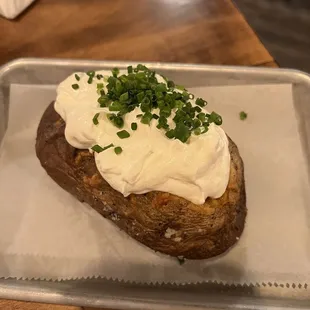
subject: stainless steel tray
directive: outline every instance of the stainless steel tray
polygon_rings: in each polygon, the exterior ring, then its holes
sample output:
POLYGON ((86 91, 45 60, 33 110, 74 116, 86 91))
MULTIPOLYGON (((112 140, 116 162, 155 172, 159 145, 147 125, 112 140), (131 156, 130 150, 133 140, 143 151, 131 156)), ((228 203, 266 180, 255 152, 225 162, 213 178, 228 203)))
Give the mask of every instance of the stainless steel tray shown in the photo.
MULTIPOLYGON (((142 285, 132 284, 103 279, 91 279, 55 282, 34 280, 26 281, 11 279, 0 279, 0 298, 7 298, 23 300, 84 306, 105 307, 116 309, 215 309, 284 309, 310 309, 310 291, 307 286, 284 285, 280 286, 273 283, 266 283, 255 286, 229 286, 218 283, 179 286, 173 285, 142 285)), ((305 107, 300 113, 307 116, 299 119, 300 125, 304 134, 303 145, 309 155, 308 139, 310 132, 309 124, 301 120, 309 118, 310 110, 300 102, 310 102, 310 76, 299 71, 282 69, 237 67, 152 63, 147 63, 148 66, 189 86, 258 84, 279 83, 293 83, 294 104, 305 107)), ((19 59, 0 67, 0 143, 7 127, 10 84, 56 84, 74 71, 82 71, 101 68, 108 69, 115 67, 123 68, 135 63, 112 61, 97 61, 42 59, 19 59)))

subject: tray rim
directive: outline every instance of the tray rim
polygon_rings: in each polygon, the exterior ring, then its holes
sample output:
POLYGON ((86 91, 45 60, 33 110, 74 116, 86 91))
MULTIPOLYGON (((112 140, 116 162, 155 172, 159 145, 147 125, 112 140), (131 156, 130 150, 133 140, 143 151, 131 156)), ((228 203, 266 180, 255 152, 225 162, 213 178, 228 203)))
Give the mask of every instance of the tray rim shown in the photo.
POLYGON ((247 73, 268 73, 272 74, 276 73, 284 75, 294 76, 296 78, 310 83, 310 73, 305 72, 297 69, 251 66, 229 65, 200 64, 188 63, 164 62, 118 60, 95 60, 83 59, 49 58, 21 57, 12 60, 0 66, 0 78, 8 72, 26 65, 42 65, 59 66, 64 67, 70 65, 76 65, 91 66, 103 64, 110 65, 117 64, 125 66, 142 63, 156 68, 169 69, 173 68, 178 69, 187 69, 191 71, 203 71, 207 69, 209 72, 222 70, 228 73, 237 71, 247 73))
MULTIPOLYGON (((191 71, 216 72, 220 71, 223 73, 233 73, 237 72, 244 73, 258 74, 274 76, 280 75, 284 76, 293 83, 306 83, 310 86, 310 74, 299 70, 278 68, 260 67, 234 66, 211 65, 199 64, 179 63, 139 61, 113 60, 97 60, 75 59, 53 58, 18 58, 0 66, 0 86, 2 83, 2 78, 8 73, 26 66, 34 66, 39 65, 64 67, 69 66, 90 66, 103 65, 112 67, 118 65, 125 66, 133 64, 144 63, 154 68, 169 69, 177 69, 175 70, 185 69, 191 71)), ((90 300, 82 296, 72 295, 64 296, 51 291, 46 295, 42 295, 40 291, 36 292, 32 290, 21 292, 22 283, 26 282, 29 283, 32 281, 26 280, 15 280, 19 283, 16 287, 10 280, 1 278, 0 281, 0 298, 12 298, 20 300, 24 300, 55 303, 60 303, 90 306, 103 306, 112 308, 119 307, 129 309, 134 307, 138 309, 149 309, 149 306, 155 306, 154 304, 144 303, 143 300, 131 300, 126 299, 115 302, 115 298, 111 297, 103 298, 96 301, 99 303, 94 305, 90 300), (8 287, 5 283, 9 283, 8 287)), ((175 305, 171 305, 171 309, 188 309, 188 306, 175 305)), ((168 304, 157 304, 153 309, 161 309, 168 304)), ((256 305, 254 309, 268 309, 264 306, 256 305)), ((206 309, 201 307, 201 308, 196 305, 195 309, 206 309)), ((289 309, 299 309, 294 307, 289 309)), ((271 308, 278 309, 276 306, 271 308)), ((211 307, 216 306, 210 304, 211 307)))

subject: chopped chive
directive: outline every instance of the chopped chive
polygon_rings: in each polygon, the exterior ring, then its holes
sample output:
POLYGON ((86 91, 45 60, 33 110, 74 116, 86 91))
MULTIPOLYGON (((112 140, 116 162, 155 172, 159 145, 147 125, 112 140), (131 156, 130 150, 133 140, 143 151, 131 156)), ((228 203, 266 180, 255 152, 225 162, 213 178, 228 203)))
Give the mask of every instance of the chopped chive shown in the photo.
POLYGON ((121 111, 122 107, 122 104, 118 101, 114 101, 114 103, 113 101, 109 107, 109 110, 112 111, 121 111))
POLYGON ((133 67, 132 66, 128 66, 127 69, 128 74, 129 74, 133 72, 133 67))
POLYGON ((137 118, 141 118, 143 115, 144 114, 140 114, 136 115, 137 118))
POLYGON ((222 123, 222 119, 220 115, 215 112, 212 112, 209 117, 208 120, 210 123, 213 122, 217 125, 221 125, 222 123))
POLYGON ((95 125, 98 125, 99 123, 98 118, 100 114, 101 113, 96 113, 93 118, 93 120, 92 120, 95 125))
POLYGON ((196 112, 200 113, 202 110, 199 106, 197 106, 194 108, 196 112))
POLYGON ((197 116, 198 119, 203 122, 205 121, 206 115, 204 113, 200 112, 197 116))
POLYGON ((122 153, 122 148, 120 147, 115 147, 114 150, 115 154, 119 155, 120 154, 122 153))
POLYGON ((177 109, 181 109, 183 106, 184 104, 185 103, 180 100, 176 100, 175 102, 175 106, 177 109))
POLYGON ((156 120, 159 119, 159 116, 156 114, 151 115, 154 117, 152 118, 156 120))
POLYGON ((108 114, 107 116, 110 121, 118 128, 122 128, 124 125, 124 121, 122 117, 120 116, 118 116, 114 114, 108 114))
POLYGON ((195 129, 194 132, 195 135, 200 135, 201 133, 201 129, 199 127, 195 129))
POLYGON ((168 88, 174 88, 175 86, 174 82, 169 80, 167 83, 168 88))
POLYGON ((118 137, 121 139, 129 138, 130 136, 130 135, 126 130, 122 130, 122 131, 117 132, 118 137))
POLYGON ((195 129, 201 126, 201 121, 199 119, 195 119, 193 122, 193 129, 195 129))
POLYGON ((93 78, 95 75, 95 71, 88 71, 87 74, 88 76, 93 78))
POLYGON ((175 89, 176 87, 179 91, 180 90, 184 91, 185 89, 185 87, 181 85, 175 85, 175 89))
POLYGON ((117 68, 113 68, 112 71, 112 75, 115 77, 117 77, 119 73, 119 69, 117 68))
POLYGON ((100 105, 100 107, 107 107, 110 102, 110 100, 107 96, 103 95, 100 95, 102 96, 97 99, 99 100, 97 100, 100 105))
POLYGON ((243 111, 242 110, 239 114, 240 120, 245 120, 247 117, 247 113, 243 111))
POLYGON ((136 71, 146 71, 149 69, 147 67, 141 64, 138 64, 136 69, 138 70, 136 71))
POLYGON ((119 100, 121 101, 119 102, 125 102, 129 99, 129 95, 127 91, 126 93, 124 93, 120 96, 119 100))
POLYGON ((146 124, 150 124, 151 121, 153 116, 152 113, 148 112, 147 112, 142 116, 141 121, 141 123, 146 124))
POLYGON ((78 81, 80 81, 80 76, 79 78, 78 74, 75 74, 75 79, 78 81))
POLYGON ((72 84, 72 88, 75 90, 79 89, 79 85, 77 84, 72 84))
POLYGON ((96 77, 98 80, 102 79, 103 77, 103 75, 101 74, 97 74, 96 77))
POLYGON ((104 88, 104 84, 102 83, 98 83, 97 85, 97 89, 100 90, 104 88))
POLYGON ((174 134, 175 138, 179 140, 184 143, 187 141, 190 136, 190 132, 189 128, 182 123, 177 123, 175 128, 174 130, 174 134))
POLYGON ((197 103, 195 104, 199 106, 202 107, 206 106, 207 102, 201 98, 197 98, 195 103, 197 103))
POLYGON ((89 84, 91 84, 93 81, 93 77, 91 76, 89 76, 89 78, 87 82, 89 84))
POLYGON ((189 99, 192 99, 190 100, 194 99, 194 95, 193 94, 189 94, 189 99))
POLYGON ((114 146, 112 143, 110 145, 103 147, 102 147, 98 145, 94 145, 91 149, 97 153, 100 153, 114 146))
POLYGON ((164 134, 169 138, 170 139, 171 139, 175 137, 174 134, 174 130, 173 129, 168 131, 164 134))
POLYGON ((131 128, 133 131, 137 130, 137 123, 133 122, 132 124, 131 122, 131 128))

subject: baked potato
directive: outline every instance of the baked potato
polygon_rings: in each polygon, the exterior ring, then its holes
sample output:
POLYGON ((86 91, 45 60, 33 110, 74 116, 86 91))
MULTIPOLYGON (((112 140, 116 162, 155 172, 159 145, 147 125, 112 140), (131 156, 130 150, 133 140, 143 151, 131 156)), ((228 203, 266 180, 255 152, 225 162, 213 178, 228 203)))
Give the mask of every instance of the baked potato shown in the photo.
POLYGON ((230 177, 226 191, 219 199, 208 198, 203 205, 196 205, 180 197, 164 192, 149 192, 145 194, 132 194, 126 197, 114 189, 105 181, 97 170, 93 154, 87 149, 77 149, 68 144, 65 138, 64 132, 66 124, 54 109, 52 102, 44 113, 38 127, 36 143, 36 154, 46 172, 57 184, 83 202, 87 203, 104 217, 113 221, 119 228, 123 230, 133 238, 152 249, 172 256, 193 259, 206 259, 223 253, 236 243, 243 231, 247 212, 243 162, 239 154, 238 148, 229 137, 229 149, 231 157, 230 177))

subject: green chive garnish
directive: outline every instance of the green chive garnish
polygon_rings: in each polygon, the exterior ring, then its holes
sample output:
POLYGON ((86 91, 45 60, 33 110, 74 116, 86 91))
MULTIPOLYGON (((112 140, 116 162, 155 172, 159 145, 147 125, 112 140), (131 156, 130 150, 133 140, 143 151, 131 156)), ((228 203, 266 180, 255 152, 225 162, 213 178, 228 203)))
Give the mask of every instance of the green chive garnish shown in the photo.
POLYGON ((97 85, 97 89, 100 90, 104 88, 104 84, 102 83, 98 83, 97 85))
POLYGON ((100 114, 101 113, 96 113, 93 118, 93 123, 96 125, 100 124, 99 123, 98 118, 100 114))
POLYGON ((198 119, 203 122, 205 121, 206 115, 204 113, 200 112, 197 116, 198 119))
POLYGON ((133 131, 137 130, 137 123, 133 122, 132 124, 131 122, 131 128, 133 131))
POLYGON ((119 69, 117 68, 113 68, 112 71, 112 75, 115 77, 117 77, 119 73, 119 69))
POLYGON ((159 119, 159 116, 156 114, 151 115, 154 117, 152 118, 156 120, 159 119))
MULTIPOLYGON (((114 67, 110 76, 95 75, 94 71, 88 71, 88 83, 92 84, 93 78, 102 79, 106 84, 97 82, 98 103, 101 108, 108 108, 111 113, 107 116, 114 126, 121 129, 124 125, 124 121, 126 115, 137 108, 141 110, 141 114, 136 115, 136 118, 140 118, 141 123, 148 125, 153 121, 158 129, 163 131, 166 136, 171 139, 176 139, 186 143, 192 134, 200 135, 207 132, 211 123, 218 125, 222 125, 222 119, 220 115, 215 112, 208 114, 202 108, 206 106, 207 102, 201 98, 197 98, 194 102, 194 95, 188 92, 184 86, 177 85, 172 81, 163 76, 165 82, 161 82, 163 79, 158 80, 155 72, 140 64, 135 67, 129 66, 126 74, 120 74, 119 69, 114 67)), ((121 130, 116 134, 123 139, 131 135, 125 130, 121 130)), ((137 130, 137 123, 131 123, 131 130, 137 130)), ((92 122, 97 123, 98 119, 95 116, 92 122)))
POLYGON ((199 107, 203 107, 206 106, 207 102, 201 98, 197 98, 196 101, 196 105, 201 106, 199 107))
POLYGON ((97 100, 100 105, 100 107, 107 107, 110 102, 110 100, 107 96, 103 95, 100 95, 102 96, 97 99, 99 100, 97 100))
POLYGON ((247 113, 246 113, 243 111, 242 110, 239 114, 240 118, 240 120, 245 120, 247 117, 247 113))
POLYGON ((124 125, 124 121, 122 117, 114 114, 108 114, 107 116, 110 121, 118 128, 122 128, 124 125))
POLYGON ((152 113, 148 112, 147 112, 142 116, 141 121, 141 123, 146 124, 150 124, 151 121, 153 116, 152 113))
POLYGON ((93 78, 95 75, 95 71, 88 71, 87 74, 88 76, 93 78))
POLYGON ((175 137, 174 132, 174 130, 171 130, 167 131, 165 135, 170 139, 174 138, 175 137))
POLYGON ((210 123, 213 122, 217 125, 221 125, 222 123, 222 119, 220 115, 215 112, 212 112, 209 117, 209 121, 210 123))
POLYGON ((77 84, 72 84, 72 88, 75 90, 79 89, 79 85, 77 84))
POLYGON ((167 84, 168 88, 174 88, 175 86, 175 85, 173 81, 168 81, 167 84))
POLYGON ((97 153, 100 153, 114 146, 112 143, 110 145, 103 147, 102 147, 98 145, 94 145, 91 149, 97 153))
POLYGON ((128 66, 127 68, 128 74, 132 73, 133 71, 133 67, 132 66, 128 66))
POLYGON ((121 101, 119 102, 125 102, 129 99, 129 95, 127 91, 126 93, 124 93, 120 96, 119 100, 121 101))
POLYGON ((174 134, 175 138, 179 140, 184 143, 185 142, 187 141, 190 136, 190 131, 188 127, 181 123, 178 123, 175 128, 174 130, 174 134))
POLYGON ((181 85, 175 85, 175 89, 176 87, 179 91, 180 90, 184 91, 185 89, 185 87, 181 85))
POLYGON ((194 131, 195 136, 196 135, 200 135, 201 133, 201 129, 200 128, 196 128, 194 131))
POLYGON ((126 130, 122 130, 122 131, 117 132, 118 137, 121 139, 129 138, 130 136, 130 135, 126 130))
POLYGON ((80 77, 76 74, 75 75, 75 79, 78 81, 80 81, 80 77))
POLYGON ((118 155, 122 153, 122 148, 120 147, 115 147, 114 150, 114 152, 118 155))

